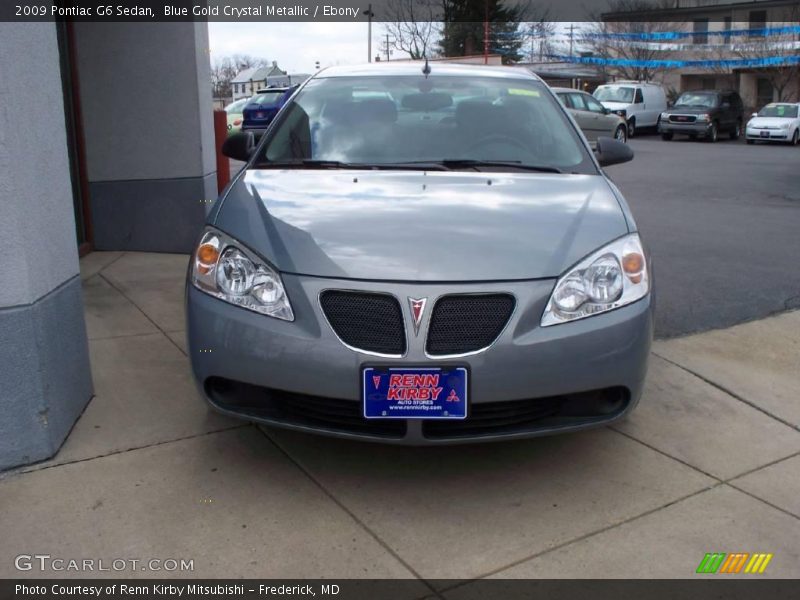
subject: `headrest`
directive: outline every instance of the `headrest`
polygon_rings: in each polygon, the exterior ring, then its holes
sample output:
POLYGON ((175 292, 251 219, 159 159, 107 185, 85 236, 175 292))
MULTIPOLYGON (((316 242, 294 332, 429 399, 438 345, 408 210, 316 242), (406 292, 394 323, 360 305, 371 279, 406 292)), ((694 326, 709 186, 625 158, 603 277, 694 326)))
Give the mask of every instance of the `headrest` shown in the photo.
POLYGON ((432 111, 448 107, 454 103, 451 95, 443 92, 432 92, 430 93, 414 93, 403 96, 402 101, 402 106, 411 110, 418 111, 432 111))
POLYGON ((464 100, 457 105, 456 110, 456 120, 459 125, 468 125, 478 123, 485 123, 490 117, 494 108, 490 102, 486 100, 464 100))
POLYGON ((354 103, 355 113, 354 117, 358 120, 367 120, 373 122, 378 122, 386 124, 393 123, 397 120, 397 109, 395 103, 391 100, 387 98, 373 98, 354 103))

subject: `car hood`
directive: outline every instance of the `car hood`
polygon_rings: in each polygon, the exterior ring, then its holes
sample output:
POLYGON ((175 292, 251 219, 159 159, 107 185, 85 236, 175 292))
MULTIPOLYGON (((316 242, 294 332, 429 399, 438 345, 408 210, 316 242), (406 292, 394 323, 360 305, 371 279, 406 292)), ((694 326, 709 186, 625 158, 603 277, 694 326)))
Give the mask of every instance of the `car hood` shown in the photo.
POLYGON ((679 106, 675 106, 665 111, 668 114, 673 114, 677 115, 681 114, 692 115, 705 114, 714 111, 714 108, 705 107, 691 107, 687 106, 683 107, 679 106))
POLYGON ((403 281, 485 281, 555 277, 593 250, 629 231, 621 205, 604 176, 517 173, 250 169, 232 185, 213 223, 270 261, 280 271, 321 277, 403 281))
POLYGON ((752 117, 748 123, 749 126, 754 127, 776 127, 780 128, 784 127, 788 124, 792 123, 793 120, 788 118, 770 117, 752 117))
POLYGON ((601 104, 606 108, 612 111, 619 110, 624 110, 630 108, 631 104, 624 102, 602 101, 601 104))

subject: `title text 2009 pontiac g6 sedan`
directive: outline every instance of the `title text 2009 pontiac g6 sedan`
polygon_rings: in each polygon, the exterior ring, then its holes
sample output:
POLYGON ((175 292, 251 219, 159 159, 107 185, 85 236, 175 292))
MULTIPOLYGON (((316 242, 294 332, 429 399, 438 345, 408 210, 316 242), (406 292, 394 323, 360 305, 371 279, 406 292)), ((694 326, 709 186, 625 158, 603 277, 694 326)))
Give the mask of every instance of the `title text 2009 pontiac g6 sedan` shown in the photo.
POLYGON ((642 392, 653 328, 652 268, 625 200, 600 167, 632 159, 632 150, 615 140, 601 137, 594 152, 548 86, 521 69, 407 63, 325 69, 294 93, 258 143, 250 132, 229 137, 223 151, 248 163, 214 205, 191 262, 187 285, 187 325, 193 372, 202 393, 215 409, 256 422, 355 439, 422 445, 520 438, 597 426, 618 419, 633 408, 642 392))

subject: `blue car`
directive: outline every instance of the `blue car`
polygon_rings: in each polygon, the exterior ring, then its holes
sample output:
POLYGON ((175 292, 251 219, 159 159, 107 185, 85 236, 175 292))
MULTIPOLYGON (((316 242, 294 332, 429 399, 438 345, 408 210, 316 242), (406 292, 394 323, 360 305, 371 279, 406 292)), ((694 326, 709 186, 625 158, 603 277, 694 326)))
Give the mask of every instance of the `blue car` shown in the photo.
POLYGON ((278 112, 298 86, 294 85, 289 87, 281 87, 269 88, 261 90, 254 96, 250 100, 243 110, 243 117, 242 130, 253 130, 266 129, 270 124, 278 112))

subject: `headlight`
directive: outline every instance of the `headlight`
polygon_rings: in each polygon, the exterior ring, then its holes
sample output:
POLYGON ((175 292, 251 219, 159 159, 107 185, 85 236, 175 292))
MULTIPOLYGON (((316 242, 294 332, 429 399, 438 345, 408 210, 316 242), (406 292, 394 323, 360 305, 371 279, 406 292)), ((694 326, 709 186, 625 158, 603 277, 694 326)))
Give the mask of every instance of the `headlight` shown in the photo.
POLYGON ((696 120, 699 122, 706 122, 710 120, 710 115, 706 114, 701 114, 697 116, 696 120))
POLYGON ((780 125, 781 129, 790 129, 790 128, 792 124, 791 122, 785 122, 787 123, 783 123, 780 125))
POLYGON ((669 113, 661 113, 660 118, 663 121, 668 121, 669 119, 669 113))
POLYGON ((262 259, 238 241, 212 228, 207 228, 194 254, 191 275, 191 283, 201 291, 235 305, 269 316, 289 321, 294 321, 294 315, 279 274, 262 259))
POLYGON ((626 117, 627 112, 625 109, 622 109, 614 111, 616 114, 622 117, 626 117))
POLYGON ((638 234, 634 233, 619 239, 602 248, 583 260, 558 279, 544 312, 541 321, 543 327, 580 319, 615 309, 634 302, 644 297, 649 291, 649 277, 645 255, 638 234))

